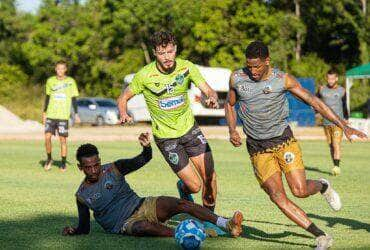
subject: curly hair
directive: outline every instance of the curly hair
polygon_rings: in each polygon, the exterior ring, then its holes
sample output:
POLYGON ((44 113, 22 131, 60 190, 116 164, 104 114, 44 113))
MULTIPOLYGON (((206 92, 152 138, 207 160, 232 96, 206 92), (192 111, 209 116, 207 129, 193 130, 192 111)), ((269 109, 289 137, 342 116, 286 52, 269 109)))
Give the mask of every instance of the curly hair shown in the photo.
POLYGON ((337 69, 336 68, 332 68, 327 71, 327 75, 337 75, 338 77, 339 74, 337 69))
POLYGON ((163 46, 164 47, 170 44, 176 45, 176 39, 174 35, 169 31, 165 30, 161 30, 163 31, 158 31, 153 34, 150 39, 151 41, 151 43, 154 49, 159 46, 163 46))
POLYGON ((260 41, 253 41, 255 42, 251 42, 247 47, 245 51, 245 54, 246 58, 253 59, 257 58, 264 59, 268 57, 269 57, 269 51, 267 45, 260 41))
POLYGON ((80 145, 80 146, 77 150, 76 154, 76 158, 80 163, 82 158, 83 157, 90 157, 95 155, 99 155, 99 153, 97 147, 95 145, 88 143, 86 144, 80 145))

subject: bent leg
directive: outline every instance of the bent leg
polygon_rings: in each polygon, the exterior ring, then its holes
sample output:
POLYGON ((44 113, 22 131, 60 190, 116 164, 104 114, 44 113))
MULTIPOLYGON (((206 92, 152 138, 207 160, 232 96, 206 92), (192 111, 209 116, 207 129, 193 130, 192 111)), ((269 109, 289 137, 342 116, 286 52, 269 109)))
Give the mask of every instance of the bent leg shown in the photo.
POLYGON ((198 172, 203 181, 202 196, 203 206, 204 206, 213 211, 214 211, 216 198, 217 196, 217 191, 216 174, 214 170, 214 164, 213 157, 211 152, 207 152, 200 155, 196 156, 190 158, 198 172))
POLYGON ((306 213, 290 200, 287 197, 283 185, 282 181, 281 172, 277 172, 266 180, 262 185, 262 187, 269 196, 272 202, 276 204, 279 208, 287 217, 298 225, 305 229, 307 229, 310 225, 312 223, 307 216, 306 213))
POLYGON ((197 193, 200 191, 202 184, 198 176, 193 168, 189 162, 188 165, 175 174, 184 182, 185 186, 183 186, 183 190, 185 194, 197 193))
POLYGON ((286 178, 286 179, 289 186, 293 195, 299 198, 305 198, 309 196, 317 193, 322 190, 323 186, 323 185, 320 181, 316 180, 306 180, 305 170, 303 169, 296 169, 284 174, 286 178))
POLYGON ((133 224, 132 227, 131 232, 129 235, 142 237, 143 236, 151 236, 166 237, 170 237, 174 236, 174 231, 173 229, 161 224, 157 223, 153 223, 146 220, 141 220, 143 221, 138 221, 133 224))

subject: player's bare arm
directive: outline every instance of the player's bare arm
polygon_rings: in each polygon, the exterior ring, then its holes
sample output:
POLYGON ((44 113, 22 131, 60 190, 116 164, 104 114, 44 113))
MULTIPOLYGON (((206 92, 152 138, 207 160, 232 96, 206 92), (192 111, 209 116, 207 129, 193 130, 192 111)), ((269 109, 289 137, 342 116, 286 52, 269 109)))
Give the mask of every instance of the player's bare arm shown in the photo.
POLYGON ((314 108, 318 112, 325 118, 331 121, 339 127, 342 128, 348 140, 352 141, 353 136, 356 136, 360 138, 366 138, 366 135, 363 133, 346 125, 345 121, 340 119, 329 107, 316 96, 312 94, 307 90, 301 86, 301 85, 293 76, 287 75, 285 83, 285 88, 289 91, 295 96, 314 108))
POLYGON ((199 89, 206 95, 208 99, 206 100, 206 104, 211 108, 218 108, 219 104, 218 103, 218 97, 216 91, 214 91, 206 82, 199 84, 199 89))
POLYGON ((234 106, 235 106, 237 98, 236 97, 236 93, 233 86, 234 86, 234 74, 232 74, 230 78, 229 85, 229 91, 227 97, 227 99, 225 105, 225 115, 229 129, 229 133, 230 141, 235 147, 238 147, 242 145, 241 138, 237 130, 236 131, 237 115, 234 106))
POLYGON ((123 124, 127 123, 131 123, 133 121, 132 117, 128 115, 127 110, 127 102, 135 95, 132 91, 128 85, 125 90, 121 94, 117 100, 118 109, 119 109, 120 118, 119 123, 123 124))

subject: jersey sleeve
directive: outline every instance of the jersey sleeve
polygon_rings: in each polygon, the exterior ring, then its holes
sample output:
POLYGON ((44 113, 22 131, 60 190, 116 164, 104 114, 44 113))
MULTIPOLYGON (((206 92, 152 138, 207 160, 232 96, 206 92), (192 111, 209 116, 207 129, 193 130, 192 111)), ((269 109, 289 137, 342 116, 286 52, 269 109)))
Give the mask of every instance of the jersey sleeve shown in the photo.
POLYGON ((46 82, 46 90, 45 88, 46 92, 47 93, 45 94, 50 96, 51 92, 51 85, 50 87, 51 83, 50 85, 51 81, 50 83, 50 77, 46 82))
POLYGON ((144 86, 142 78, 140 73, 136 73, 132 81, 129 85, 130 88, 132 92, 136 95, 142 93, 144 89, 144 86))
POLYGON ((191 80, 197 88, 200 84, 206 82, 204 78, 201 74, 199 70, 196 66, 196 65, 190 62, 189 63, 189 73, 191 80))
POLYGON ((72 80, 72 88, 71 97, 75 97, 79 96, 79 94, 76 82, 73 78, 72 80))

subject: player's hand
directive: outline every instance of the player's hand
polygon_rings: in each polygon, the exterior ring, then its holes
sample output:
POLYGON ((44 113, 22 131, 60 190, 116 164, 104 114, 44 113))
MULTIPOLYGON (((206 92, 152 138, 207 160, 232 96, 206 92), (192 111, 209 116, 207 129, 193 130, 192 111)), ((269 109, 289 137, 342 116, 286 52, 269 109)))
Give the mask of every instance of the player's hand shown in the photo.
POLYGON ((124 113, 120 114, 119 124, 133 123, 133 120, 131 116, 130 117, 127 113, 124 113))
POLYGON ((68 236, 75 235, 76 231, 76 228, 71 227, 69 226, 70 227, 65 227, 62 232, 63 237, 64 236, 68 236))
POLYGON ((75 117, 75 123, 79 123, 77 124, 81 123, 81 121, 79 116, 76 112, 75 117))
POLYGON ((205 101, 207 106, 211 108, 216 109, 219 107, 217 95, 213 96, 211 96, 205 101))
POLYGON ((239 131, 234 130, 229 133, 230 139, 229 139, 231 143, 232 143, 234 147, 238 147, 242 145, 242 141, 240 136, 238 132, 239 131))
POLYGON ((46 123, 46 114, 44 111, 42 114, 42 124, 45 125, 46 123))
POLYGON ((148 132, 144 133, 141 133, 138 139, 140 143, 143 147, 146 147, 150 145, 150 136, 148 132))
POLYGON ((348 140, 351 142, 357 137, 363 139, 367 138, 367 135, 364 133, 351 127, 347 126, 345 126, 344 129, 344 133, 348 140))

